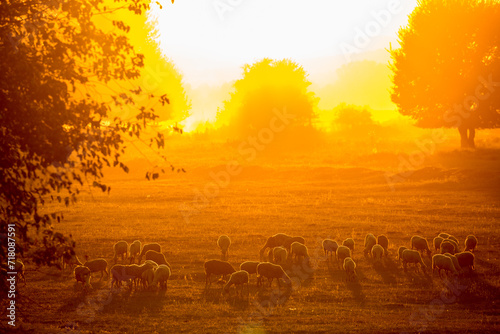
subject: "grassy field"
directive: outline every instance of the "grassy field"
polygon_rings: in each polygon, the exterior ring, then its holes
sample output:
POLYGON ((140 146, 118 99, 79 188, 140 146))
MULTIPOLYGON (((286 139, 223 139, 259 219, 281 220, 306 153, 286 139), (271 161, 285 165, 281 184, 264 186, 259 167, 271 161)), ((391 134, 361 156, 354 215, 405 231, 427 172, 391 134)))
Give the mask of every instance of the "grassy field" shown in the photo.
POLYGON ((495 333, 500 331, 500 167, 497 151, 485 156, 480 168, 464 164, 460 155, 452 154, 432 157, 432 164, 389 180, 399 180, 390 187, 385 170, 360 167, 277 165, 245 165, 236 174, 216 185, 211 177, 227 168, 226 164, 193 168, 187 173, 174 173, 151 183, 140 177, 116 177, 109 180, 112 190, 110 195, 95 191, 82 194, 79 203, 65 210, 65 220, 55 226, 57 231, 73 234, 79 259, 102 257, 112 261, 114 242, 121 240, 160 243, 173 269, 167 292, 123 289, 111 292, 108 279, 98 282, 98 275, 92 279, 93 291, 85 295, 77 286, 69 271, 63 273, 53 268, 32 266, 27 259, 26 286, 20 285, 18 325, 35 333, 226 333, 401 333, 408 332, 451 333, 495 333), (258 289, 252 276, 249 300, 233 292, 222 299, 218 283, 205 292, 204 260, 221 257, 216 242, 219 235, 226 234, 232 238, 229 261, 236 267, 244 260, 259 260, 259 250, 269 236, 280 232, 304 237, 311 257, 311 269, 297 264, 289 270, 294 282, 292 295, 285 295, 275 287, 258 289), (405 273, 396 260, 397 247, 408 244, 412 235, 422 235, 430 242, 440 231, 456 235, 462 245, 467 234, 476 234, 478 241, 475 273, 448 280, 412 269, 405 273), (344 272, 325 258, 321 245, 322 239, 329 238, 341 241, 349 237, 355 239, 356 247, 353 257, 357 264, 358 281, 346 282, 344 272), (365 258, 362 253, 364 238, 367 233, 384 234, 389 238, 389 257, 379 264, 365 258))

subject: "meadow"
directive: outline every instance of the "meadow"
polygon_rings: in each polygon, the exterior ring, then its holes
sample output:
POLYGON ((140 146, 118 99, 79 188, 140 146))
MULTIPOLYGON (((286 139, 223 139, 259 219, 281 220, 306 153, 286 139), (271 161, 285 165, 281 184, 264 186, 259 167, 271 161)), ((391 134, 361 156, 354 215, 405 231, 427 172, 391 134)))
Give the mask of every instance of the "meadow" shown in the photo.
MULTIPOLYGON (((500 331, 500 190, 500 162, 498 150, 436 153, 420 168, 400 176, 392 188, 388 182, 388 162, 372 163, 372 168, 367 167, 367 159, 360 159, 357 166, 341 166, 321 159, 316 165, 299 158, 292 163, 266 163, 259 161, 244 165, 226 181, 215 187, 211 176, 225 170, 229 161, 193 166, 184 173, 168 173, 155 181, 147 181, 142 174, 114 174, 107 180, 112 189, 109 195, 95 189, 83 192, 76 204, 64 210, 65 220, 54 225, 57 231, 72 233, 79 259, 104 257, 112 264, 113 244, 120 240, 160 243, 173 272, 166 291, 131 290, 125 287, 115 291, 109 289, 110 279, 99 280, 99 273, 92 278, 93 291, 85 294, 69 272, 47 267, 36 267, 26 260, 26 285, 19 284, 18 330, 39 333, 354 333, 494 333, 500 331), (228 260, 237 268, 242 261, 259 259, 259 251, 268 237, 277 233, 304 236, 311 258, 311 269, 297 264, 289 270, 293 280, 293 293, 284 296, 274 283, 272 287, 256 288, 256 277, 251 277, 249 299, 232 291, 229 296, 221 297, 221 286, 215 283, 205 291, 204 260, 221 257, 216 242, 219 235, 226 234, 232 239, 228 260), (430 242, 441 232, 451 233, 459 239, 461 248, 467 234, 476 234, 478 241, 475 272, 454 279, 417 271, 411 266, 406 273, 396 259, 397 248, 403 245, 409 247, 411 235, 422 235, 430 242), (335 261, 327 261, 320 243, 326 238, 340 241, 352 237, 356 244, 353 257, 357 265, 358 281, 347 283, 345 274, 335 261), (362 255, 364 238, 367 233, 384 234, 389 238, 389 256, 379 264, 362 255)), ((397 155, 385 158, 393 162, 391 174, 397 166, 397 155)))

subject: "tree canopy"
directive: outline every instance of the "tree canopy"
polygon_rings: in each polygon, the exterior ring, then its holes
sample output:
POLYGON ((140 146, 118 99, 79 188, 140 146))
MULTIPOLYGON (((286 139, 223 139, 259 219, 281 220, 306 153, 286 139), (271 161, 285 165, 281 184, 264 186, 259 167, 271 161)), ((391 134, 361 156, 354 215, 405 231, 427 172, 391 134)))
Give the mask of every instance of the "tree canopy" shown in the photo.
POLYGON ((431 128, 442 127, 457 127, 462 134, 462 146, 474 146, 474 129, 500 127, 500 121, 500 57, 500 2, 493 0, 422 0, 410 16, 408 26, 401 28, 398 34, 399 48, 391 50, 393 78, 393 87, 392 100, 398 107, 399 113, 412 117, 418 126, 431 128))
POLYGON ((224 101, 224 105, 217 115, 217 122, 221 125, 226 125, 231 129, 230 133, 236 137, 245 136, 268 126, 275 109, 286 109, 288 113, 294 115, 294 124, 300 126, 310 125, 315 115, 314 109, 317 104, 317 100, 313 93, 307 90, 311 83, 307 79, 307 75, 303 68, 296 63, 288 59, 276 60, 266 58, 251 65, 246 64, 243 68, 243 77, 234 83, 234 90, 231 94, 229 100, 224 101))
MULTIPOLYGON (((156 96, 140 85, 139 78, 145 63, 145 56, 134 48, 128 37, 131 28, 126 22, 114 19, 114 14, 120 11, 128 11, 140 16, 149 9, 149 1, 57 0, 35 2, 20 0, 13 0, 0 3, 0 119, 0 234, 6 237, 7 223, 16 226, 18 245, 17 251, 23 251, 34 242, 29 231, 41 229, 43 238, 34 256, 35 262, 51 264, 60 255, 57 247, 66 244, 71 252, 73 244, 68 238, 59 236, 55 239, 50 226, 51 222, 62 219, 62 214, 48 211, 44 204, 48 201, 60 202, 68 205, 76 200, 81 187, 86 183, 108 193, 110 188, 102 183, 103 168, 107 166, 119 166, 127 173, 128 168, 122 161, 127 137, 139 137, 146 127, 158 118, 158 111, 168 105, 169 99, 165 93, 156 96), (135 110, 135 117, 124 120, 114 110, 135 110), (146 107, 144 101, 154 101, 146 107)), ((164 147, 164 133, 157 133, 150 140, 159 148, 164 147)), ((6 243, 2 242, 0 257, 4 265, 6 256, 6 243)))

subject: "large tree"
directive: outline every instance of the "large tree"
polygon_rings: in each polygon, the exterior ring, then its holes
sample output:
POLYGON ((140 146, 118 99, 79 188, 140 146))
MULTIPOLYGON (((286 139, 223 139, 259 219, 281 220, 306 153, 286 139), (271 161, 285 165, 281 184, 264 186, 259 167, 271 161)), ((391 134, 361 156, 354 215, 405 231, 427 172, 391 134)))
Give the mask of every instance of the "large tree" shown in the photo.
POLYGON ((400 48, 391 50, 393 77, 393 87, 392 100, 398 107, 399 113, 412 117, 420 127, 435 128, 440 127, 457 128, 461 136, 462 147, 474 147, 475 130, 483 128, 496 128, 500 126, 500 7, 498 0, 421 0, 409 18, 407 27, 402 27, 398 33, 400 48))
MULTIPOLYGON (((81 187, 87 183, 104 191, 110 190, 102 181, 104 166, 117 166, 129 171, 122 159, 126 144, 125 137, 139 137, 146 126, 158 117, 157 110, 169 103, 167 95, 153 96, 139 86, 130 89, 130 83, 139 78, 144 64, 144 55, 135 51, 127 36, 131 28, 126 22, 112 19, 115 12, 122 10, 142 15, 149 9, 149 1, 58 0, 40 1, 13 0, 0 2, 0 234, 1 238, 0 259, 4 275, 7 254, 7 232, 15 231, 16 238, 16 252, 21 252, 36 243, 32 259, 39 263, 53 264, 61 251, 72 252, 74 244, 68 237, 53 233, 50 224, 63 218, 61 213, 50 211, 45 204, 49 201, 63 202, 67 205, 75 201, 81 187), (114 111, 125 108, 135 110, 136 117, 123 120, 114 111), (149 99, 156 102, 147 108, 141 103, 149 99), (34 231, 39 231, 41 238, 36 242, 34 231), (101 26, 102 21, 108 22, 108 26, 101 26), (101 19, 108 15, 109 20, 101 19)), ((164 143, 164 135, 158 132, 152 140, 161 148, 164 143)))
POLYGON ((317 104, 317 99, 314 94, 308 90, 311 83, 307 80, 307 74, 301 66, 289 59, 277 60, 265 59, 243 67, 243 77, 234 83, 234 90, 231 94, 229 100, 224 101, 224 105, 217 115, 217 123, 229 126, 231 135, 237 136, 247 136, 269 126, 270 121, 274 115, 273 110, 286 108, 286 112, 294 117, 294 126, 309 126, 315 116, 315 108, 317 104))

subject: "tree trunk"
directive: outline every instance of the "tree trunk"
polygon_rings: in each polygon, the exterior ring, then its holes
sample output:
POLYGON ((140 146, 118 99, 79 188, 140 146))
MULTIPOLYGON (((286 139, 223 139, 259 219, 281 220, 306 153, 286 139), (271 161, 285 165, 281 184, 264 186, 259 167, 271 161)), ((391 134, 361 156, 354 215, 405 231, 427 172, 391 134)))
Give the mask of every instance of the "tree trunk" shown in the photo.
POLYGON ((475 135, 475 128, 471 127, 464 126, 460 126, 458 129, 459 132, 461 137, 461 147, 462 149, 471 148, 475 148, 475 141, 474 143, 475 135))

